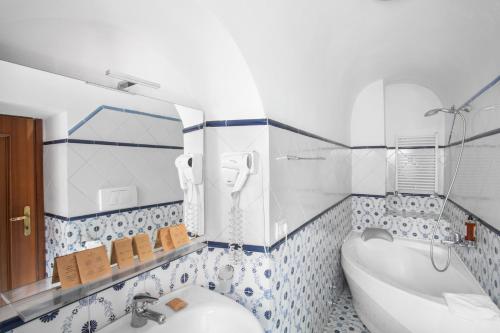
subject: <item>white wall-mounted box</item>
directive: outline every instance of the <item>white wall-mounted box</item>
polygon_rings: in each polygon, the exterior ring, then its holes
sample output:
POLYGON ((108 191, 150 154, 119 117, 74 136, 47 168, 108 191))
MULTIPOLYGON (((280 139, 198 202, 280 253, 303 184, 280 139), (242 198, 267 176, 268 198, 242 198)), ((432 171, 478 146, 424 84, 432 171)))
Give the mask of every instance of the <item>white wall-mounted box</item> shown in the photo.
POLYGON ((101 189, 98 191, 99 199, 99 211, 106 211, 120 209, 125 208, 136 207, 138 204, 137 190, 136 186, 126 186, 128 187, 111 188, 101 189))

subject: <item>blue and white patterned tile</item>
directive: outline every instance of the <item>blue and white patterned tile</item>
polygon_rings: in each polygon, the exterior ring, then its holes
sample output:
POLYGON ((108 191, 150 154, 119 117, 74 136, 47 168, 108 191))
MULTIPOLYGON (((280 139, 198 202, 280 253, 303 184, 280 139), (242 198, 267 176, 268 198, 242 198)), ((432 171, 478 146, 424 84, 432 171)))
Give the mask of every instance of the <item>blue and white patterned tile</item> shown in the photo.
POLYGON ((336 294, 341 292, 345 285, 340 262, 340 249, 343 241, 351 229, 351 200, 346 200, 324 214, 291 237, 272 253, 274 261, 274 276, 273 292, 275 296, 275 309, 276 315, 273 322, 273 332, 321 332, 328 319, 328 304, 336 294))
POLYGON ((415 212, 423 214, 439 214, 441 208, 443 203, 443 199, 439 197, 432 196, 412 195, 403 195, 387 195, 386 200, 386 205, 388 210, 400 211, 415 212))
MULTIPOLYGON (((500 236, 489 229, 480 223, 477 223, 477 248, 467 248, 457 247, 455 250, 476 279, 477 279, 484 290, 492 299, 494 303, 500 306, 500 236)), ((451 227, 454 231, 465 235, 465 225, 464 221, 467 219, 468 213, 463 210, 452 202, 448 202, 445 208, 445 213, 451 221, 451 227)))
POLYGON ((93 332, 94 323, 90 321, 91 319, 88 307, 89 301, 88 297, 57 310, 51 312, 42 316, 37 319, 32 321, 13 330, 14 333, 50 332, 71 333, 89 333, 93 332))
MULTIPOLYGON (((273 278, 270 254, 255 252, 244 252, 241 263, 235 267, 235 272, 230 292, 225 295, 231 298, 251 311, 260 322, 266 332, 270 332, 272 327, 273 309, 272 278, 273 278)), ((202 251, 201 269, 196 283, 212 290, 218 291, 217 280, 217 276, 219 269, 232 262, 232 257, 229 249, 213 248, 207 248, 202 251)))
MULTIPOLYGON (((436 218, 442 204, 442 199, 420 196, 400 195, 398 196, 390 195, 385 197, 352 196, 352 222, 354 230, 361 231, 368 227, 379 227, 390 231, 394 236, 399 237, 422 240, 430 240, 432 229, 436 218)), ((451 231, 449 223, 445 218, 441 222, 434 239, 443 239, 449 236, 451 231)))
POLYGON ((332 304, 327 324, 324 330, 324 333, 369 333, 369 331, 359 318, 355 311, 350 293, 347 291, 335 298, 332 304))
POLYGON ((85 249, 86 242, 97 241, 106 246, 109 255, 111 250, 111 244, 113 240, 124 237, 130 237, 143 232, 147 233, 153 243, 155 242, 157 229, 166 226, 182 223, 183 210, 182 203, 176 203, 150 208, 138 209, 134 210, 78 220, 65 221, 54 217, 46 216, 45 221, 46 249, 46 268, 47 276, 51 276, 53 268, 53 261, 55 257, 85 249))

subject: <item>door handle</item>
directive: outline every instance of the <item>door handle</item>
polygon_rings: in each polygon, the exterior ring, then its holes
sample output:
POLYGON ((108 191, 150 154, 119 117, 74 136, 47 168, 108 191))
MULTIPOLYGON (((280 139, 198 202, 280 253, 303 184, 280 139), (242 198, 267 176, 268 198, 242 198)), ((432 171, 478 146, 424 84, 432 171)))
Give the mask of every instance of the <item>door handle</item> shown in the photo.
POLYGON ((23 221, 24 227, 24 236, 29 236, 31 233, 31 213, 30 206, 25 206, 24 209, 24 215, 22 216, 11 218, 10 219, 11 222, 22 221, 23 221))

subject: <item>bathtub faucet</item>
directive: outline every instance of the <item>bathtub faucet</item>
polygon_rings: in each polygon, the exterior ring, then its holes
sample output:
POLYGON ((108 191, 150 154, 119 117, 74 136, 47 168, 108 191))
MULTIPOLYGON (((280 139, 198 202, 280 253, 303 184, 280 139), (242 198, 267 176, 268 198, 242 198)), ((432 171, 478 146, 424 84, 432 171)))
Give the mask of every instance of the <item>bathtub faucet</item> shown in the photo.
POLYGON ((473 241, 465 240, 460 233, 456 232, 454 232, 450 236, 443 240, 441 240, 441 243, 445 245, 451 246, 468 247, 475 247, 477 242, 473 241))

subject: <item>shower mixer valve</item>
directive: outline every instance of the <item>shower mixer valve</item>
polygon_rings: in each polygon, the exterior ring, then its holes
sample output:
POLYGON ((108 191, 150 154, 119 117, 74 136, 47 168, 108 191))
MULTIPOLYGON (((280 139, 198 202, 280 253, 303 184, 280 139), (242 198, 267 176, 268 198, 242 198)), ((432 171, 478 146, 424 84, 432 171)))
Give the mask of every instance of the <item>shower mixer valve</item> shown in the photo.
POLYGON ((452 235, 441 241, 442 244, 451 246, 468 247, 468 248, 472 247, 476 247, 476 241, 465 240, 462 235, 457 232, 453 232, 452 235))

